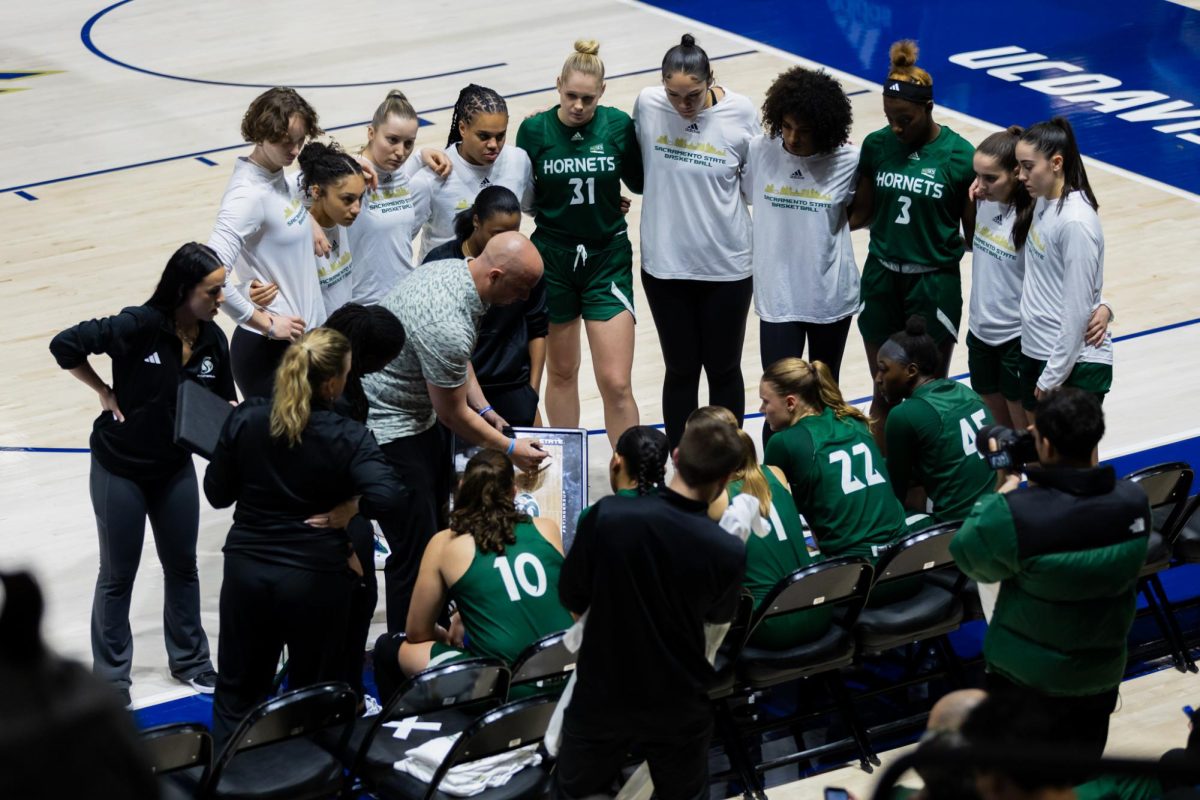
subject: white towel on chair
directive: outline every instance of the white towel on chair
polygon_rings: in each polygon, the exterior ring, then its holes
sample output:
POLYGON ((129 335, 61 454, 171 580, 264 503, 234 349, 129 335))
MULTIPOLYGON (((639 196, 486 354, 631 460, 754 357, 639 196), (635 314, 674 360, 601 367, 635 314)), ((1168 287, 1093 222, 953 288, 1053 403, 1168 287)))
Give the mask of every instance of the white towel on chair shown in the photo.
MULTIPOLYGON (((505 785, 518 772, 526 767, 540 765, 541 759, 536 742, 516 749, 452 767, 447 773, 437 788, 447 794, 460 797, 467 797, 482 793, 487 789, 505 785)), ((434 774, 461 734, 436 738, 406 752, 405 758, 394 763, 395 769, 406 773, 425 783, 430 783, 434 774)))

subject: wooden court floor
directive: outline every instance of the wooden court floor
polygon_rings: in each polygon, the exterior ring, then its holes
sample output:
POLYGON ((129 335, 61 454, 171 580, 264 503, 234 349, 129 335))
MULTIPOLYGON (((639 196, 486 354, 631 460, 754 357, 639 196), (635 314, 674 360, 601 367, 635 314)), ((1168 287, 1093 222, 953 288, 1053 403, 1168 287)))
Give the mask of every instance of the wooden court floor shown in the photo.
MULTIPOLYGON (((629 2, 610 0, 492 4, 470 0, 454 4, 357 0, 336 7, 310 0, 155 4, 137 0, 111 5, 73 0, 37 4, 22 0, 0 5, 0 72, 41 72, 38 76, 0 82, 0 150, 0 203, 9 242, 0 253, 0 356, 6 387, 0 394, 0 448, 0 481, 0 569, 28 564, 40 575, 47 595, 46 634, 57 649, 88 660, 88 613, 97 560, 95 532, 87 491, 87 454, 21 448, 84 448, 98 404, 88 389, 57 369, 46 347, 53 334, 65 326, 145 301, 168 255, 183 241, 207 239, 234 158, 250 149, 239 145, 238 125, 248 100, 270 85, 325 86, 300 90, 319 112, 323 126, 348 149, 365 143, 365 122, 389 88, 400 86, 429 125, 421 129, 417 145, 442 146, 456 92, 468 81, 490 86, 509 97, 511 138, 521 117, 554 104, 553 82, 575 38, 597 38, 610 75, 604 102, 629 110, 639 89, 655 83, 662 52, 691 30, 714 59, 718 82, 758 103, 776 73, 802 59, 629 2)), ((1090 163, 1090 175, 1101 202, 1107 249, 1105 294, 1117 310, 1116 335, 1133 333, 1191 319, 1200 305, 1196 225, 1200 198, 1169 191, 1139 177, 1090 163)), ((1183 437, 1199 426, 1194 420, 1200 326, 1190 326, 1118 343, 1115 387, 1105 407, 1109 417, 1106 455, 1183 437)), ((184 693, 167 675, 161 636, 161 575, 152 547, 146 547, 131 614, 135 635, 134 699, 141 705, 184 693)), ((645 422, 660 422, 661 360, 654 327, 639 284, 634 392, 645 422)), ((199 543, 204 622, 215 650, 221 555, 230 515, 204 507, 199 543)), ((855 142, 883 124, 879 86, 843 76, 853 101, 855 142)), ((1178 715, 1178 693, 1197 691, 1194 678, 1149 676, 1145 703, 1162 706, 1163 722, 1178 715)), ((867 396, 870 382, 857 331, 852 332, 842 373, 847 397, 867 396)), ((600 429, 603 420, 586 347, 581 375, 582 425, 600 429)), ((744 353, 747 410, 757 410, 757 320, 750 318, 744 353)), ((591 437, 592 499, 604 493, 608 445, 604 435, 591 437)), ((939 108, 936 117, 976 143, 995 127, 939 108)), ((636 251, 640 202, 636 198, 629 219, 636 251)), ((865 232, 854 237, 860 265, 866 254, 865 232)), ((965 350, 958 348, 953 372, 966 372, 965 350)), ((1163 750, 1178 743, 1164 727, 1163 750)), ((971 270, 963 264, 965 295, 971 270)))

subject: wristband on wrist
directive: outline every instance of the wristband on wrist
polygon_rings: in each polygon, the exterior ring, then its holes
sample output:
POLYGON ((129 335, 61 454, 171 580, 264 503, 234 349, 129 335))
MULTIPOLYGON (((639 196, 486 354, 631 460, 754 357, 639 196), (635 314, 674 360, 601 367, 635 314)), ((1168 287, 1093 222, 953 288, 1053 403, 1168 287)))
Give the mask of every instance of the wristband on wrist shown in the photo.
POLYGON ((509 444, 506 451, 506 455, 511 456, 514 451, 516 442, 516 438, 512 438, 509 440, 509 444))
POLYGON ((482 417, 486 415, 488 412, 493 411, 493 405, 488 405, 478 411, 478 415, 482 417))

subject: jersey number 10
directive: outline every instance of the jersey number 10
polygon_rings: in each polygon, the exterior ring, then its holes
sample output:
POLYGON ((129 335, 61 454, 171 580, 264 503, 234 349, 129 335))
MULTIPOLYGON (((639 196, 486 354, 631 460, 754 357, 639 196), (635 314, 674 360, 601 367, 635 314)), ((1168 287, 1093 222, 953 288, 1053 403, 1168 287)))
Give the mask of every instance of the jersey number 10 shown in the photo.
POLYGON ((593 205, 595 201, 594 196, 594 177, 589 177, 585 180, 580 178, 571 178, 569 182, 573 192, 573 195, 570 201, 570 205, 575 205, 586 204, 593 205), (585 184, 587 194, 585 199, 584 194, 584 190, 585 184))
POLYGON ((529 553, 522 553, 517 555, 511 567, 507 556, 500 556, 495 559, 494 566, 499 572, 509 598, 512 602, 520 602, 521 596, 518 586, 530 597, 541 597, 547 589, 547 578, 543 565, 537 557, 529 553), (532 581, 528 574, 532 570, 532 581))

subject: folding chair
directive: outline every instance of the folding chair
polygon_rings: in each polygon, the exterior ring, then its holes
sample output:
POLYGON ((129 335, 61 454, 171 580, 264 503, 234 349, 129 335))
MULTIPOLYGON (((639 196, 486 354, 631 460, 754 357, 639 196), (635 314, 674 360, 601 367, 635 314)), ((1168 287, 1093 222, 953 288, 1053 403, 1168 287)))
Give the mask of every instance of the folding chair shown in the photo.
POLYGON ((482 712, 494 708, 503 702, 508 691, 510 674, 507 666, 495 659, 473 659, 444 665, 421 672, 400 686, 377 717, 360 720, 349 744, 353 752, 348 788, 356 776, 362 779, 363 785, 371 791, 390 776, 395 762, 404 758, 406 752, 431 739, 462 731, 482 712))
POLYGON ((548 635, 532 643, 518 656, 513 666, 509 694, 510 700, 522 696, 562 691, 571 672, 575 669, 577 655, 568 650, 564 642, 566 631, 548 635))
POLYGON ((1197 666, 1191 655, 1158 574, 1170 567, 1174 546, 1187 521, 1185 514, 1194 473, 1188 463, 1170 462, 1145 468, 1129 474, 1125 478, 1136 483, 1147 493, 1153 517, 1153 528, 1148 537, 1147 559, 1138 577, 1138 589, 1144 598, 1168 645, 1175 668, 1182 672, 1197 672, 1197 666))
MULTIPOLYGON (((192 796, 192 790, 205 785, 212 767, 213 745, 211 734, 203 724, 186 722, 157 726, 141 731, 141 741, 150 762, 152 770, 162 784, 167 784, 179 792, 192 796), (187 770, 191 773, 188 782, 177 781, 174 773, 187 770)), ((168 786, 163 786, 164 791, 169 791, 168 786)))
POLYGON ((336 797, 341 793, 344 781, 343 764, 333 754, 313 741, 311 737, 323 731, 338 728, 343 743, 348 735, 356 713, 357 697, 349 687, 340 681, 299 688, 264 702, 251 711, 234 732, 215 761, 211 774, 198 796, 208 798, 288 798, 292 800, 311 800, 336 797))
MULTIPOLYGON (((539 696, 511 702, 485 713, 466 727, 427 783, 405 772, 393 769, 381 777, 374 790, 386 800, 428 800, 449 798, 438 789, 451 768, 541 742, 544 737, 557 702, 553 697, 539 696)), ((542 796, 548 787, 550 772, 545 764, 528 766, 513 775, 505 785, 486 789, 471 796, 476 800, 518 800, 542 796)))

